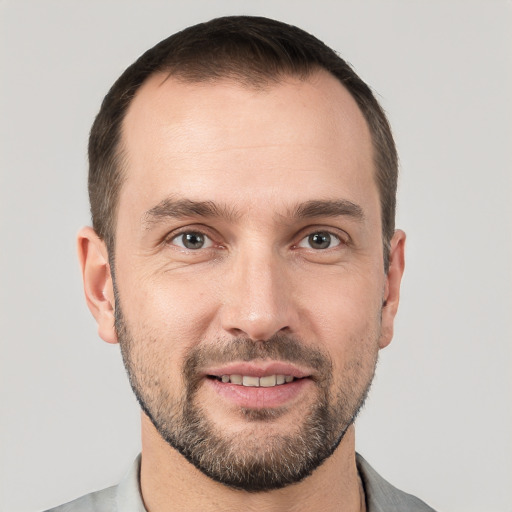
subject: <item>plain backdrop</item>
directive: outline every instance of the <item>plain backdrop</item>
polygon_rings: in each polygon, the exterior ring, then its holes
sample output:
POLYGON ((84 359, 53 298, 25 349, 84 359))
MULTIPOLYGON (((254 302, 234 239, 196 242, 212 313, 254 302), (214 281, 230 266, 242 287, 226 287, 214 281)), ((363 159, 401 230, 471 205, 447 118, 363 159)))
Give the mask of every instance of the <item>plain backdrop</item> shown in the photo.
POLYGON ((7 512, 38 511, 119 481, 139 451, 139 414, 122 366, 118 348, 102 342, 83 299, 75 248, 75 232, 89 221, 86 187, 88 130, 108 88, 127 65, 150 46, 185 26, 226 14, 259 14, 279 19, 307 29, 341 53, 371 85, 390 116, 401 158, 398 225, 408 233, 407 265, 394 343, 383 351, 370 399, 357 423, 357 448, 393 484, 417 495, 442 512, 511 511, 512 493, 512 353, 512 155, 512 5, 510 1, 222 1, 0 1, 0 302, 0 510, 7 512))

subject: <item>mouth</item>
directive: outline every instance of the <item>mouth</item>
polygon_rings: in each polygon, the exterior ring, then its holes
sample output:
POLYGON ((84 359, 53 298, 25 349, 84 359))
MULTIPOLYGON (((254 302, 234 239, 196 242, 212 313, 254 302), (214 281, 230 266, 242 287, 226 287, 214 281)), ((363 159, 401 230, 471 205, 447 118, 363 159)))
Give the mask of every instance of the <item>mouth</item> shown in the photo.
POLYGON ((260 377, 252 375, 230 374, 225 374, 221 376, 213 375, 208 375, 207 377, 226 384, 228 383, 248 387, 263 387, 268 388, 290 383, 298 379, 292 375, 275 374, 262 376, 260 377))
POLYGON ((204 374, 205 379, 215 393, 233 405, 252 409, 280 407, 298 400, 313 383, 314 377, 310 372, 303 370, 292 364, 280 362, 261 361, 257 362, 234 363, 221 367, 207 369, 204 374))

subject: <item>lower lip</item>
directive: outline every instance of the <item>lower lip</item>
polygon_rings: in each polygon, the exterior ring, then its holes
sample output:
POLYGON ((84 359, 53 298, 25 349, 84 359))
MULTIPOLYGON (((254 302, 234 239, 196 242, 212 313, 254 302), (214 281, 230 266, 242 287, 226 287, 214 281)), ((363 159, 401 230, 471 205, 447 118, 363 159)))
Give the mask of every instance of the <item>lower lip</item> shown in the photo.
POLYGON ((310 378, 302 378, 292 382, 272 387, 253 387, 224 383, 214 379, 207 379, 207 384, 211 385, 215 392, 233 404, 240 407, 256 409, 269 408, 273 408, 285 405, 291 401, 298 398, 312 382, 310 378))

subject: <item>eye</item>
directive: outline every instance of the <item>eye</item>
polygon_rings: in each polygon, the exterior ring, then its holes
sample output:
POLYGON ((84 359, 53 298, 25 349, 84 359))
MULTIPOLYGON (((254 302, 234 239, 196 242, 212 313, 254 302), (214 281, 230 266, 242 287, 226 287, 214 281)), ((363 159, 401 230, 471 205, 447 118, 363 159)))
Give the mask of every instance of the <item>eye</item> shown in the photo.
POLYGON ((298 247, 309 248, 317 250, 322 250, 331 248, 337 246, 341 244, 340 238, 333 234, 328 232, 322 231, 312 233, 304 238, 299 242, 298 247))
POLYGON ((189 250, 195 250, 207 248, 211 247, 213 243, 211 239, 203 233, 199 232, 189 231, 191 232, 185 232, 178 235, 171 240, 171 243, 179 247, 189 250))

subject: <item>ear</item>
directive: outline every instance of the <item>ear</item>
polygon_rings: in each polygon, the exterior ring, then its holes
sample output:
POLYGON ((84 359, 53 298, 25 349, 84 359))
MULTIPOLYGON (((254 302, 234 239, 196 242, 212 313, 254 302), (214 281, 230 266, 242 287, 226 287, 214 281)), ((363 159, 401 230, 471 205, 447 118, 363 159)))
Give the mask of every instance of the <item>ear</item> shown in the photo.
POLYGON ((400 230, 396 230, 393 236, 390 244, 389 267, 386 279, 383 301, 381 334, 378 347, 383 348, 390 344, 393 335, 394 325, 394 321, 398 308, 400 293, 400 286, 405 266, 405 257, 404 253, 406 236, 404 232, 400 230))
POLYGON ((98 333, 103 340, 109 343, 118 343, 114 322, 114 309, 115 305, 113 284, 106 245, 91 227, 85 227, 79 231, 77 238, 79 262, 81 266, 86 302, 98 325, 98 333))

